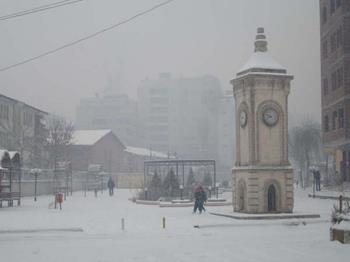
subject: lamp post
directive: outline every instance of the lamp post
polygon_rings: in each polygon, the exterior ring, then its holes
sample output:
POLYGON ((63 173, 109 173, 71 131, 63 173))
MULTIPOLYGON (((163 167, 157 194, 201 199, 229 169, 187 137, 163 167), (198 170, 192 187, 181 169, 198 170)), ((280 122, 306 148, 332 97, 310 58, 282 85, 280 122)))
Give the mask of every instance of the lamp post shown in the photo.
POLYGON ((37 201, 37 178, 40 173, 41 175, 41 169, 35 168, 36 169, 31 169, 30 174, 33 175, 34 175, 35 182, 34 187, 34 201, 37 201))
POLYGON ((149 199, 148 198, 148 188, 146 187, 144 188, 145 194, 145 200, 149 199))
POLYGON ((216 184, 216 197, 218 200, 219 189, 219 185, 221 184, 217 183, 216 184))
POLYGON ((183 192, 184 186, 182 185, 179 186, 180 190, 180 197, 182 201, 183 199, 183 192))

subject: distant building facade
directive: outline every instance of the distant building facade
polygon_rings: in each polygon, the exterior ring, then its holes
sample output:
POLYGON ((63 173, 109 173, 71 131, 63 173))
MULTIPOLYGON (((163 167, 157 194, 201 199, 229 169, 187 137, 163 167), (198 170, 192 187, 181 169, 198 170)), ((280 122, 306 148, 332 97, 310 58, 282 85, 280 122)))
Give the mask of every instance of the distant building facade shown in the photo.
POLYGON ((229 170, 233 167, 234 163, 234 155, 235 133, 235 116, 234 99, 232 90, 224 92, 226 93, 221 97, 220 101, 219 124, 219 144, 218 149, 219 159, 218 164, 223 170, 221 171, 229 170))
POLYGON ((45 119, 48 113, 20 101, 0 94, 0 148, 12 151, 18 151, 21 155, 24 166, 33 167, 40 167, 45 165, 44 160, 44 144, 47 131, 45 127, 45 119))
POLYGON ((335 172, 339 173, 343 181, 350 181, 350 1, 346 0, 320 0, 320 19, 321 49, 321 70, 322 124, 324 148, 327 156, 327 163, 335 172))
POLYGON ((82 99, 76 111, 76 121, 75 125, 77 129, 111 129, 125 145, 138 146, 141 144, 140 139, 140 135, 137 116, 137 103, 124 94, 107 94, 102 96, 98 96, 91 98, 82 99))
POLYGON ((218 79, 210 76, 206 76, 194 78, 174 78, 168 73, 161 73, 158 79, 148 80, 144 80, 140 85, 138 89, 138 95, 139 113, 141 124, 141 128, 144 133, 144 147, 154 150, 164 152, 184 158, 219 159, 219 123, 220 105, 222 94, 220 83, 218 79))

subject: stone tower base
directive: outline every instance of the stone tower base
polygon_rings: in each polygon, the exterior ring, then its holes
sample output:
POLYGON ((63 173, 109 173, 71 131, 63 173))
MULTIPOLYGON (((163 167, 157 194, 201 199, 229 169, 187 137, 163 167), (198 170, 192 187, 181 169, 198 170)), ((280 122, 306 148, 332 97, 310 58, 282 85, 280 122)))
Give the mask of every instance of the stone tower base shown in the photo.
POLYGON ((234 183, 233 187, 233 204, 235 212, 256 213, 273 213, 275 212, 292 213, 294 204, 293 197, 293 171, 290 166, 280 167, 255 166, 243 167, 241 166, 233 168, 233 179, 234 183))

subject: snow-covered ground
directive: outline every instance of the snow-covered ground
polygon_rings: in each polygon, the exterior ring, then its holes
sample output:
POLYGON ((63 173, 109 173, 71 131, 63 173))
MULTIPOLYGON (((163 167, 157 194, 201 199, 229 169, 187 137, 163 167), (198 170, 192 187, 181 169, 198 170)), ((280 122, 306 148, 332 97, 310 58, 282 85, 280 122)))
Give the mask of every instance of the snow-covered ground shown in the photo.
POLYGON ((347 261, 350 253, 350 246, 329 241, 329 216, 331 207, 335 201, 308 198, 306 191, 296 191, 295 209, 298 213, 321 213, 321 219, 305 220, 306 224, 293 225, 286 220, 262 221, 241 221, 210 215, 208 211, 230 212, 232 207, 208 207, 207 214, 191 214, 191 208, 161 208, 157 206, 137 205, 127 200, 134 192, 127 190, 117 190, 113 197, 109 197, 106 191, 96 199, 91 192, 85 199, 81 192, 77 192, 64 203, 62 211, 49 208, 52 198, 45 196, 39 197, 37 202, 33 202, 32 198, 25 198, 21 207, 7 208, 0 209, 0 261, 12 262, 85 261, 140 261, 144 262, 169 261, 211 261, 247 261, 251 262, 278 261, 347 261), (125 219, 125 231, 121 230, 121 218, 125 219), (163 216, 166 218, 166 229, 161 228, 163 216), (82 228, 83 232, 68 231, 75 228, 82 228), (37 232, 23 230, 38 230, 37 232), (199 225, 199 229, 192 226, 199 225))

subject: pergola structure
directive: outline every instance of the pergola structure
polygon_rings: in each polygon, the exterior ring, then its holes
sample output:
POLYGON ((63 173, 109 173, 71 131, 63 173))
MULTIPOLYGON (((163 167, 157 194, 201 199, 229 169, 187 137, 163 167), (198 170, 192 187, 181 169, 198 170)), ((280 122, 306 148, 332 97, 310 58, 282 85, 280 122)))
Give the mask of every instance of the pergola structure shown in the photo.
POLYGON ((2 202, 7 200, 8 206, 13 206, 13 201, 16 200, 18 205, 20 205, 21 195, 21 161, 20 154, 15 151, 10 151, 0 150, 0 207, 2 207, 2 202))
POLYGON ((177 178, 181 181, 183 186, 185 183, 185 167, 207 167, 212 168, 213 172, 213 186, 216 187, 216 164, 215 160, 188 160, 170 159, 165 160, 150 160, 144 161, 144 189, 147 184, 147 177, 151 174, 153 175, 152 171, 160 170, 165 169, 169 170, 172 168, 174 171, 177 178), (181 176, 181 180, 179 179, 181 176))

